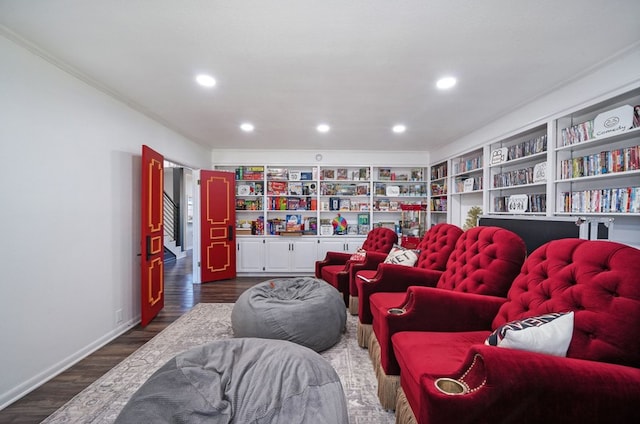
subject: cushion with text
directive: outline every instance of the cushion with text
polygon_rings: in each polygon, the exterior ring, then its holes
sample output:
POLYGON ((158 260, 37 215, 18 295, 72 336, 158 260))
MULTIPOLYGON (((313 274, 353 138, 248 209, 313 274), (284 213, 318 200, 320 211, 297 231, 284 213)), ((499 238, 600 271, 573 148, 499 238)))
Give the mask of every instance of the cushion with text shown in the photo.
POLYGON ((550 354, 557 356, 565 356, 572 338, 574 318, 574 312, 565 312, 563 313, 551 313, 509 322, 492 332, 485 342, 486 345, 490 345, 550 354))
POLYGON ((413 266, 417 262, 418 258, 419 250, 414 250, 408 249, 395 245, 391 250, 383 263, 398 264, 396 265, 413 266))

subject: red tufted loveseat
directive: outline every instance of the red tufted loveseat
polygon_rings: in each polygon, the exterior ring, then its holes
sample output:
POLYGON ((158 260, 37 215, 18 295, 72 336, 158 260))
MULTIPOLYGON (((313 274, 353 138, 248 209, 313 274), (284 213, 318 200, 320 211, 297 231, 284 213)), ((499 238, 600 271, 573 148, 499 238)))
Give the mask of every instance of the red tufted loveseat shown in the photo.
MULTIPOLYGON (((494 296, 505 297, 514 279, 519 272, 526 256, 525 242, 516 234, 503 228, 487 226, 489 227, 476 227, 466 231, 460 236, 453 251, 449 257, 445 270, 438 279, 429 284, 412 284, 411 280, 403 282, 408 286, 417 285, 426 285, 453 292, 472 293, 482 296, 494 296)), ((372 316, 372 333, 368 340, 369 350, 378 379, 378 394, 381 402, 385 408, 394 408, 396 389, 399 383, 399 371, 393 353, 389 331, 385 318, 388 308, 402 304, 405 298, 405 293, 384 293, 384 290, 377 290, 369 298, 369 304, 372 316)))
POLYGON ((407 291, 404 314, 386 317, 394 351, 400 368, 400 385, 396 406, 397 422, 429 424, 450 423, 517 423, 521 424, 633 422, 637 421, 640 393, 640 250, 616 242, 561 239, 544 244, 529 256, 508 292, 507 299, 414 286, 407 291), (491 331, 511 321, 549 313, 574 312, 573 330, 565 357, 501 347, 489 346, 484 343, 491 331), (435 387, 435 381, 441 377, 463 380, 469 389, 467 394, 452 395, 443 393, 435 387))
MULTIPOLYGON (((342 293, 346 306, 348 306, 349 300, 349 278, 351 266, 359 263, 350 260, 352 253, 338 252, 329 251, 326 255, 324 260, 315 262, 315 276, 326 281, 337 289, 342 293)), ((398 241, 398 235, 392 229, 381 227, 376 227, 369 232, 361 248, 367 252, 367 256, 374 255, 379 252, 383 259, 398 241)))
MULTIPOLYGON (((350 301, 349 305, 351 314, 359 314, 359 296, 357 279, 365 279, 370 283, 371 287, 375 286, 384 287, 388 284, 398 285, 403 292, 407 287, 404 281, 411 281, 418 285, 428 285, 442 273, 459 237, 463 234, 463 230, 454 224, 441 223, 433 226, 426 232, 416 248, 420 252, 415 265, 411 267, 387 263, 382 263, 385 258, 379 259, 377 266, 365 267, 368 269, 354 268, 349 283, 350 301)), ((358 334, 358 341, 361 347, 366 347, 370 329, 371 320, 368 305, 365 304, 363 310, 364 322, 361 319, 358 334)))

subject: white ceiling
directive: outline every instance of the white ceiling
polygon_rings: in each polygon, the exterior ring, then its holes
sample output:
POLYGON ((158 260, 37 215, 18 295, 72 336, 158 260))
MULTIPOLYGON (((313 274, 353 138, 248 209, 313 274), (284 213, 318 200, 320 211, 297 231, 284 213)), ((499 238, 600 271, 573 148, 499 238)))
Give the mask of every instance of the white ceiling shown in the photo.
POLYGON ((322 0, 0 0, 0 33, 24 40, 57 62, 197 142, 216 148, 430 150, 452 141, 588 71, 640 41, 640 0, 322 0), (452 91, 440 92, 434 87, 437 77, 454 75, 460 82, 452 91), (196 73, 211 73, 219 83, 208 91, 193 83, 196 73), (237 126, 247 119, 257 127, 253 134, 242 133, 237 126), (405 134, 393 135, 389 127, 402 122, 409 128, 405 134), (313 128, 322 121, 333 127, 329 134, 318 134, 313 128))

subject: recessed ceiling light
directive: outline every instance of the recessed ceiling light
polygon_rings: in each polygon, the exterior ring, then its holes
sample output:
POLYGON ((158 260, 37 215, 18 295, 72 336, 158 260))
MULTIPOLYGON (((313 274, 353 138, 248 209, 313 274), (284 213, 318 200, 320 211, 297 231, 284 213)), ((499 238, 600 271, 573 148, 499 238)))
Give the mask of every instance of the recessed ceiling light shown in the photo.
POLYGON ((241 130, 245 132, 253 132, 254 130, 254 125, 250 123, 246 122, 240 125, 241 130))
POLYGON ((201 74, 196 77, 196 82, 202 86, 205 87, 210 88, 215 86, 216 85, 216 81, 212 76, 204 74, 201 74))
POLYGON ((322 133, 326 133, 330 131, 330 126, 326 124, 319 124, 316 128, 318 132, 322 133))
POLYGON ((406 130, 406 126, 401 124, 397 124, 392 127, 392 131, 395 133, 404 133, 406 130))
POLYGON ((439 79, 436 84, 436 86, 440 89, 447 89, 451 88, 456 85, 457 82, 456 78, 452 77, 446 77, 439 79))

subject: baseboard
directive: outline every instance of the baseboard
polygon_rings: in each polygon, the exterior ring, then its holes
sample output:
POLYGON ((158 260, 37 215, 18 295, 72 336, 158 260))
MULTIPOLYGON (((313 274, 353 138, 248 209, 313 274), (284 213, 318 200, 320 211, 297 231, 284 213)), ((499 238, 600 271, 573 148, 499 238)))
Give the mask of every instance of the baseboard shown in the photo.
POLYGON ((5 393, 0 394, 0 411, 39 387, 107 344, 123 334, 140 323, 140 316, 120 325, 102 337, 66 358, 5 393))

